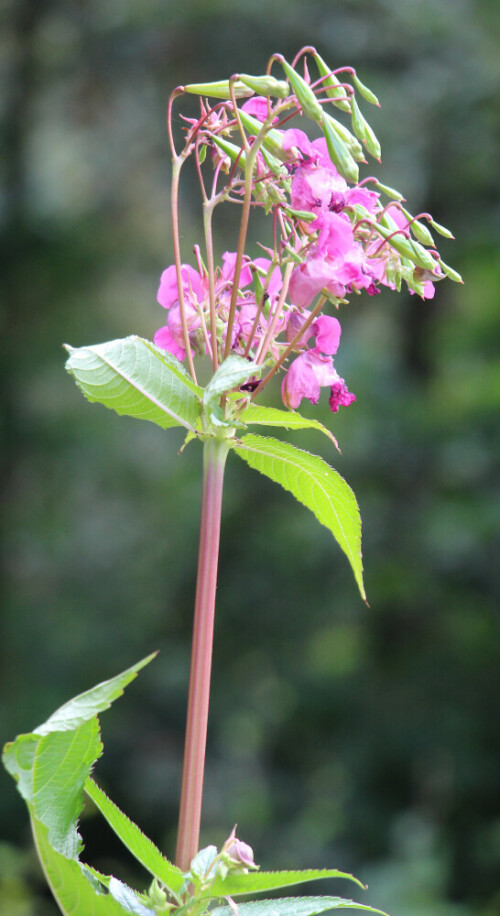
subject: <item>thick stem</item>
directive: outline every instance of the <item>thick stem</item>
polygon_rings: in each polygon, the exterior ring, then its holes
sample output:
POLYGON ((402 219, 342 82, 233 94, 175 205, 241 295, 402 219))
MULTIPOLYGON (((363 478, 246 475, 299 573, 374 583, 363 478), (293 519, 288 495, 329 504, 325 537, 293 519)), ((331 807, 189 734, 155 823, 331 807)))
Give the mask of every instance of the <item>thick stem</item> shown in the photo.
POLYGON ((197 580, 187 719, 176 859, 177 865, 184 871, 188 871, 191 860, 198 851, 200 826, 209 700, 217 572, 224 468, 228 450, 228 443, 222 439, 211 438, 204 443, 203 482, 197 580))

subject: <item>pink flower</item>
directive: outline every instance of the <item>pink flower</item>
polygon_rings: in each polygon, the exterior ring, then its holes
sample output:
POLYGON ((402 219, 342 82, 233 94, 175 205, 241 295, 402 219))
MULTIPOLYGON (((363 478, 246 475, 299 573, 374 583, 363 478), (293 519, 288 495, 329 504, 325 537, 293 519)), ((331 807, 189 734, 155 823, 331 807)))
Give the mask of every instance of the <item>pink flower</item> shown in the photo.
POLYGON ((318 293, 325 289, 332 295, 338 298, 343 298, 345 291, 345 285, 338 281, 335 274, 335 265, 332 260, 325 257, 320 252, 310 257, 296 268, 294 270, 291 277, 289 289, 289 299, 300 308, 307 308, 318 293))
POLYGON ((176 342, 169 329, 168 326, 163 326, 154 334, 154 341, 155 345, 169 352, 181 361, 183 361, 186 355, 185 349, 176 342))
POLYGON ((329 401, 330 408, 332 412, 338 412, 340 406, 348 406, 357 399, 354 394, 348 391, 347 387, 343 379, 339 378, 332 386, 329 401))
POLYGON ((339 320, 332 316, 322 315, 315 320, 312 324, 313 332, 315 336, 316 342, 315 348, 325 354, 330 355, 335 355, 338 349, 341 333, 341 326, 339 320))
POLYGON ((250 115, 258 119, 259 121, 264 122, 268 116, 268 100, 264 97, 256 96, 249 99, 242 104, 241 109, 250 115))
POLYGON ((311 349, 299 355, 291 364, 282 382, 282 398, 285 405, 291 409, 297 408, 305 396, 315 405, 319 400, 321 387, 332 385, 339 381, 339 376, 334 368, 331 357, 321 354, 317 349, 311 349))

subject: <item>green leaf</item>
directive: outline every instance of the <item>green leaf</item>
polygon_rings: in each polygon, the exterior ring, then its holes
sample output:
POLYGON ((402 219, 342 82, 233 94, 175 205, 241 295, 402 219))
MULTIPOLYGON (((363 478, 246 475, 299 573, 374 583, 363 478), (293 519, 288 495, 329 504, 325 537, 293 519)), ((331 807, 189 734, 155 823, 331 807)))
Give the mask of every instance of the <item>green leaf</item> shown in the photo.
POLYGON ((253 424, 291 429, 314 429, 320 431, 329 438, 338 450, 338 442, 329 429, 317 420, 305 418, 295 411, 286 411, 275 408, 265 407, 253 404, 250 404, 240 415, 240 419, 246 424, 253 424))
POLYGON ((3 759, 7 770, 16 779, 20 793, 29 805, 34 817, 48 828, 48 839, 54 850, 68 858, 76 858, 82 846, 76 827, 77 820, 83 805, 82 790, 87 775, 94 762, 102 752, 98 720, 94 717, 71 732, 57 732, 38 738, 34 735, 22 735, 14 742, 6 746, 3 759))
POLYGON ((86 876, 77 860, 66 858, 53 849, 47 837, 47 828, 32 816, 32 826, 34 839, 40 861, 47 881, 64 916, 123 916, 124 910, 109 894, 104 888, 100 889, 97 881, 86 876))
POLYGON ((103 897, 103 892, 95 876, 83 872, 78 859, 82 846, 77 829, 77 820, 83 804, 83 788, 95 761, 102 752, 97 714, 110 706, 111 702, 122 694, 124 688, 155 655, 151 655, 117 676, 80 695, 63 706, 33 733, 21 736, 5 746, 3 758, 6 768, 17 782, 20 793, 26 801, 32 818, 34 835, 42 865, 63 912, 80 916, 111 916, 124 911, 111 898, 103 897))
POLYGON ((134 336, 97 345, 78 348, 66 347, 70 355, 65 366, 88 401, 100 403, 122 415, 152 421, 164 429, 177 426, 183 426, 194 432, 201 410, 200 399, 201 389, 196 386, 180 362, 170 354, 158 348, 152 342, 134 336))
POLYGON ((213 405, 221 395, 244 382, 251 376, 260 375, 262 367, 242 357, 233 354, 227 357, 214 374, 204 391, 203 400, 205 405, 213 405))
POLYGON ((229 873, 224 879, 218 878, 210 885, 209 895, 213 897, 236 896, 243 894, 252 894, 291 886, 316 880, 332 878, 340 878, 349 880, 354 882, 364 889, 364 885, 352 875, 333 869, 309 869, 305 870, 291 870, 272 872, 250 872, 246 874, 239 874, 229 873))
POLYGON ((155 658, 158 653, 154 652, 118 675, 97 685, 93 688, 81 694, 62 706, 43 724, 33 730, 36 735, 47 735, 51 732, 73 730, 99 713, 109 708, 112 702, 123 694, 124 688, 137 677, 138 672, 155 658))
MULTIPOLYGON (((293 897, 256 901, 238 904, 238 916, 312 916, 333 909, 348 908, 361 910, 386 916, 383 912, 366 905, 360 904, 354 901, 336 897, 293 897)), ((228 906, 211 909, 211 916, 234 916, 232 909, 228 906)))
POLYGON ((154 916, 155 911, 149 907, 145 906, 140 900, 138 895, 130 888, 125 884, 112 876, 109 882, 109 891, 112 896, 123 908, 127 912, 136 916, 154 916))
POLYGON ((164 857, 155 845, 118 807, 115 803, 110 800, 99 786, 89 777, 84 786, 86 793, 94 803, 118 837, 127 848, 148 871, 170 890, 175 893, 179 892, 184 881, 184 876, 181 870, 171 863, 164 857))
POLYGON ((318 520, 330 530, 349 560, 362 597, 366 600, 362 575, 361 544, 361 522, 355 496, 343 478, 318 456, 314 456, 287 443, 264 437, 249 434, 231 444, 238 455, 252 467, 279 483, 315 514, 318 520))
POLYGON ((217 856, 217 849, 215 845, 210 845, 199 850, 190 863, 190 875, 196 883, 205 879, 207 874, 214 863, 217 856))

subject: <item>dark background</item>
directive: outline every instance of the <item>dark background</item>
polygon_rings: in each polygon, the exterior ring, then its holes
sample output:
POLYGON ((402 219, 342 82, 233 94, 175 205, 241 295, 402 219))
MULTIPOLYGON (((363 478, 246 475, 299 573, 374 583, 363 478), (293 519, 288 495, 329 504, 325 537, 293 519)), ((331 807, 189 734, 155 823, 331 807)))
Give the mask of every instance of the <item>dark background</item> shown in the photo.
MULTIPOLYGON (((2 254, 2 537, 1 740, 31 729, 65 700, 159 647, 161 654, 102 721, 106 754, 96 770, 100 781, 170 856, 174 852, 197 543, 201 451, 195 443, 179 458, 181 437, 86 404, 63 369, 63 341, 77 346, 135 333, 151 337, 164 318, 155 300, 159 274, 172 260, 168 199, 169 162, 164 118, 168 94, 176 84, 263 70, 273 50, 292 57, 303 43, 314 44, 332 65, 352 64, 382 100, 382 110, 362 106, 383 144, 382 180, 403 190, 413 212, 429 209, 456 233, 457 242, 441 241, 442 256, 464 275, 465 286, 442 283, 432 301, 396 294, 356 297, 342 315, 343 335, 337 366, 359 400, 333 418, 324 403, 309 413, 329 424, 341 442, 342 457, 308 433, 289 435, 298 446, 321 451, 354 486, 364 519, 364 554, 370 610, 360 602, 346 560, 324 529, 287 494, 230 457, 225 495, 203 841, 221 843, 235 822, 265 868, 329 865, 356 872, 371 888, 361 899, 399 916, 494 916, 500 912, 500 681, 498 520, 499 264, 500 5, 492 0, 276 0, 244 2, 176 0, 7 0, 2 6, 0 39, 3 122, 1 220, 2 254)), ((6 773, 0 774, 0 911, 8 916, 51 916, 57 909, 46 895, 32 851, 25 809, 6 773)), ((92 863, 132 881, 145 882, 90 811, 81 825, 92 863)), ((195 189, 186 188, 183 200, 184 259, 201 233, 195 189)), ((236 248, 230 225, 219 222, 218 251, 236 248)))

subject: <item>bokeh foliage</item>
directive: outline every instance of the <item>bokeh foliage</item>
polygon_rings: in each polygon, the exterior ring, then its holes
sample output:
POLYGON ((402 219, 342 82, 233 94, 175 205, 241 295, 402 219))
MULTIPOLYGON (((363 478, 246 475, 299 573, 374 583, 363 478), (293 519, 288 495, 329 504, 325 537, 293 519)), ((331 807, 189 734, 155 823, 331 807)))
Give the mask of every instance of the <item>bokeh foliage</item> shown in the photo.
MULTIPOLYGON (((105 755, 98 772, 117 800, 171 855, 173 851, 184 724, 200 491, 200 450, 191 445, 180 458, 181 435, 113 416, 84 402, 63 371, 63 341, 77 346, 133 333, 151 337, 163 318, 155 301, 159 273, 171 260, 168 202, 169 165, 164 120, 167 94, 177 84, 261 69, 275 49, 290 57, 307 40, 334 64, 353 64, 383 102, 371 119, 383 146, 382 181, 404 189, 412 211, 430 210, 456 233, 457 242, 441 244, 445 259, 458 267, 467 285, 441 284, 432 302, 404 295, 360 296, 344 314, 340 369, 359 401, 333 419, 323 407, 310 413, 332 427, 344 451, 340 458, 306 432, 289 435, 299 447, 321 449, 353 486, 362 508, 369 611, 359 600, 343 557, 312 517, 272 484, 232 461, 227 470, 203 841, 221 843, 235 822, 266 867, 329 865, 356 872, 370 883, 370 903, 406 916, 494 916, 500 905, 500 731, 497 705, 500 688, 498 522, 500 233, 498 167, 500 6, 483 0, 349 0, 218 2, 155 0, 7 0, 0 15, 3 138, 1 199, 3 360, 0 370, 2 425, 2 739, 30 729, 64 700, 159 647, 161 655, 104 723, 105 755), (138 770, 148 776, 138 792, 138 770)), ((50 916, 56 910, 43 891, 29 843, 24 810, 7 775, 0 773, 0 909, 12 916, 50 916)), ((105 868, 118 849, 90 811, 82 824, 89 854, 105 868)), ((184 190, 184 257, 197 237, 199 221, 195 185, 184 190)), ((233 222, 218 225, 218 250, 234 249, 233 222)))

